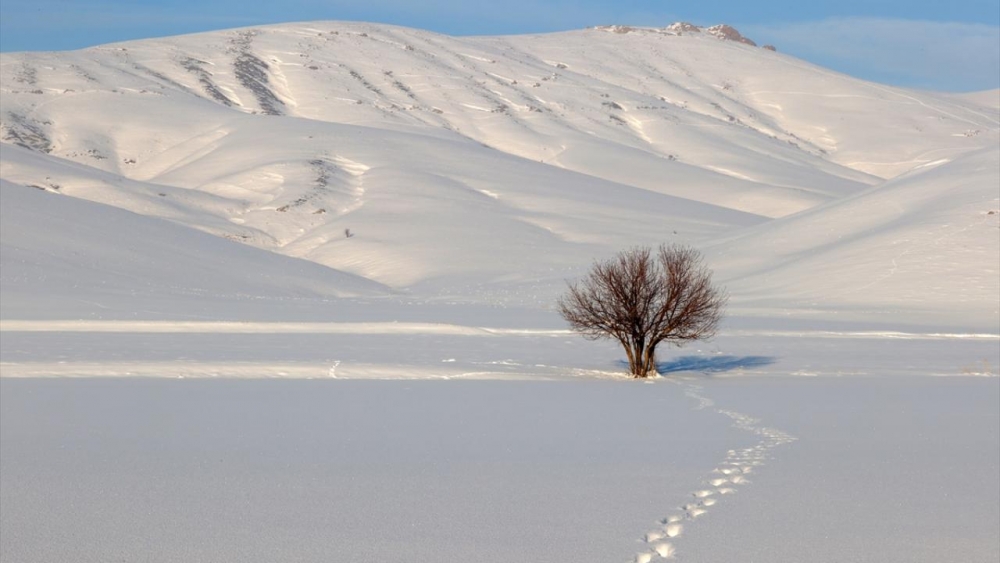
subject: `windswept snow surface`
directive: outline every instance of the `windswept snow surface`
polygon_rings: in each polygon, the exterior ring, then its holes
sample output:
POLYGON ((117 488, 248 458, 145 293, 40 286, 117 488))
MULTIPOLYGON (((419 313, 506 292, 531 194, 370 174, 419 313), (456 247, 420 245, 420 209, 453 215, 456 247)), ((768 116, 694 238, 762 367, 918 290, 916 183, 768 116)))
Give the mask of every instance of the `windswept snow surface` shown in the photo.
POLYGON ((678 26, 662 29, 611 27, 545 35, 459 38, 385 25, 317 21, 123 43, 67 53, 0 53, 0 560, 349 561, 658 561, 879 562, 995 561, 1000 555, 1000 378, 1000 112, 995 92, 961 95, 911 91, 861 81, 773 52, 678 26), (732 297, 725 324, 716 340, 660 353, 660 378, 643 384, 627 379, 620 348, 572 335, 553 309, 556 298, 593 263, 633 244, 686 243, 701 249, 732 297))

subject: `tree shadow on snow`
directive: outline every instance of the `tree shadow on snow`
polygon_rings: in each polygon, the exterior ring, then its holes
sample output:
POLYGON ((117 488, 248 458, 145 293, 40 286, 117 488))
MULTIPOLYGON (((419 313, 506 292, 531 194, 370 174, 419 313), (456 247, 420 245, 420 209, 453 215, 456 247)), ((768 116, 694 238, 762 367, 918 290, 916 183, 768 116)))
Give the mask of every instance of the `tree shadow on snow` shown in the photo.
POLYGON ((740 356, 722 355, 709 357, 697 356, 687 356, 679 357, 669 361, 657 363, 657 370, 661 375, 665 374, 688 371, 706 373, 715 373, 726 372, 734 370, 761 367, 776 363, 776 358, 768 356, 740 356))

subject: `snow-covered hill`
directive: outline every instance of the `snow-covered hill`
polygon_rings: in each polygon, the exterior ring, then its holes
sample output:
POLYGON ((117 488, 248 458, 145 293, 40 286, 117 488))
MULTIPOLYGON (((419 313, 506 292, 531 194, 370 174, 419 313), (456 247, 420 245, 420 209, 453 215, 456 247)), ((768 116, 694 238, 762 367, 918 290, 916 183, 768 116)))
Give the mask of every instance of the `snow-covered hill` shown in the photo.
POLYGON ((386 295, 387 288, 363 278, 331 270, 316 263, 286 257, 222 239, 157 218, 145 217, 117 208, 70 197, 64 197, 0 181, 0 230, 2 258, 1 275, 5 314, 30 317, 38 314, 60 318, 77 301, 126 303, 141 311, 143 299, 156 301, 163 311, 177 306, 177 301, 210 301, 251 299, 262 294, 275 298, 360 297, 386 295))
POLYGON ((708 255, 732 286, 738 287, 740 301, 772 310, 771 305, 820 310, 826 315, 846 320, 877 316, 897 322, 917 319, 929 325, 947 318, 962 319, 966 326, 998 328, 1000 297, 1000 147, 994 147, 914 170, 869 190, 751 229, 713 246, 708 255))
MULTIPOLYGON (((404 291, 416 296, 548 306, 566 278, 579 274, 594 259, 630 245, 682 242, 714 246, 735 303, 811 307, 817 296, 865 295, 864 304, 947 310, 956 298, 978 311, 980 300, 994 298, 986 322, 996 318, 997 276, 979 275, 998 245, 987 216, 995 190, 1000 112, 982 99, 904 90, 853 79, 776 52, 682 26, 659 29, 611 27, 545 35, 458 38, 386 25, 317 21, 123 43, 70 52, 0 54, 0 175, 5 193, 34 187, 105 206, 62 205, 46 219, 35 208, 51 203, 39 194, 5 196, 4 207, 30 207, 31 221, 4 209, 4 315, 10 317, 10 296, 32 292, 19 257, 43 251, 53 221, 98 221, 109 228, 76 232, 78 252, 106 252, 115 235, 141 242, 144 216, 161 244, 201 248, 197 264, 226 260, 238 245, 174 231, 159 219, 299 260, 285 263, 246 248, 239 269, 284 272, 294 263, 303 277, 284 288, 323 288, 323 296, 404 291), (940 270, 917 263, 905 275, 886 275, 900 249, 885 247, 905 233, 930 233, 941 220, 965 237, 933 237, 936 256, 961 243, 972 250, 947 263, 955 292, 944 293, 918 281, 940 270), (886 213, 872 224, 858 222, 859 212, 918 206, 913 198, 956 203, 898 221, 886 213), (844 286, 814 266, 822 255, 837 272, 853 272, 855 284, 844 286), (954 185, 964 186, 975 202, 948 198, 954 185), (114 215, 106 205, 138 214, 114 215), (849 235, 853 246, 834 244, 849 235), (310 271, 301 260, 323 266, 310 271)), ((199 265, 178 262, 172 270, 178 288, 199 265)), ((66 275, 96 287, 101 281, 82 270, 66 275)))

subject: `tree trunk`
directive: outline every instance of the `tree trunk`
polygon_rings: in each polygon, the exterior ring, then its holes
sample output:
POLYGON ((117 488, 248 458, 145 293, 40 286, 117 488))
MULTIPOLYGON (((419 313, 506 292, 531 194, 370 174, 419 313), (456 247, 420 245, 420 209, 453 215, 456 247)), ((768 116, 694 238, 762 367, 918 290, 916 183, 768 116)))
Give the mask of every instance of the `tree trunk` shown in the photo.
POLYGON ((653 374, 657 374, 657 371, 655 355, 655 344, 651 344, 646 350, 643 360, 644 377, 648 377, 653 374))
POLYGON ((633 377, 640 377, 639 373, 640 373, 642 361, 642 354, 641 349, 637 343, 633 341, 622 342, 628 358, 629 372, 633 377))
POLYGON ((639 368, 639 362, 641 361, 641 357, 637 355, 632 346, 629 342, 623 340, 620 341, 628 356, 629 370, 631 374, 636 375, 639 368))
POLYGON ((626 348, 629 358, 629 364, 630 372, 634 378, 645 378, 656 372, 654 349, 656 345, 647 346, 644 339, 640 339, 632 342, 631 346, 626 348))

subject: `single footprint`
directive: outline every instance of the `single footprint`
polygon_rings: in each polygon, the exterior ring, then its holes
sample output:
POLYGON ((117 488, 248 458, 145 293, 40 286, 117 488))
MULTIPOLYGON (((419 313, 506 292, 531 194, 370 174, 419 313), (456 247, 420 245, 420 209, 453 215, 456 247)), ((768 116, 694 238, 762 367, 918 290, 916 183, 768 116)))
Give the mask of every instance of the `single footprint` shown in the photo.
POLYGON ((671 524, 680 522, 684 519, 680 516, 676 515, 672 515, 668 517, 661 520, 661 524, 671 524))
POLYGON ((664 528, 664 533, 667 538, 673 538, 678 537, 681 533, 683 529, 682 525, 678 523, 667 524, 664 528))
POLYGON ((659 555, 662 558, 668 558, 672 557, 675 553, 675 549, 672 544, 664 542, 654 545, 653 548, 658 556, 659 555))

